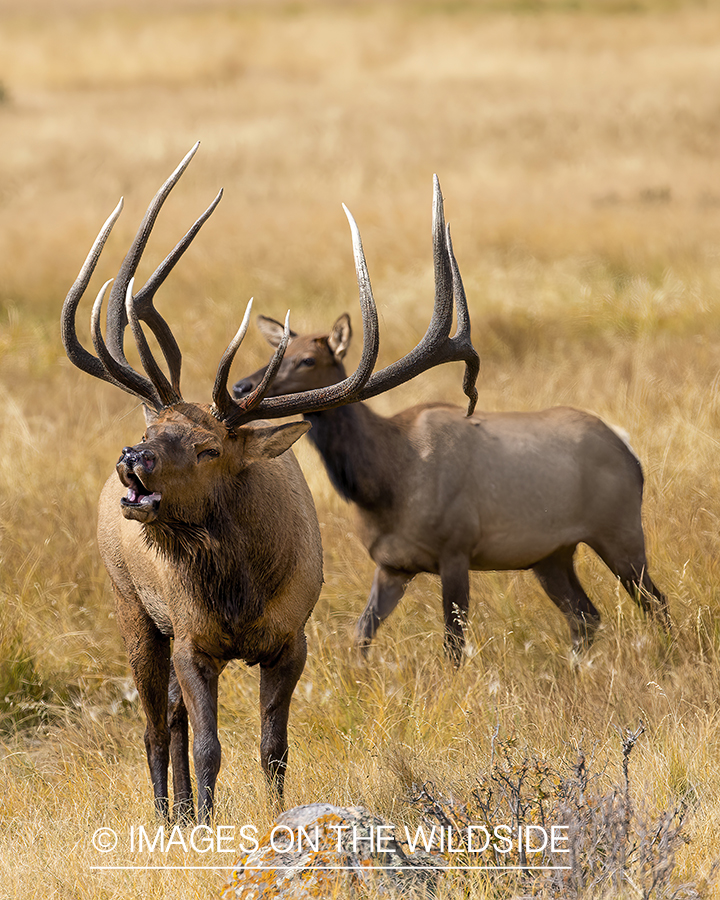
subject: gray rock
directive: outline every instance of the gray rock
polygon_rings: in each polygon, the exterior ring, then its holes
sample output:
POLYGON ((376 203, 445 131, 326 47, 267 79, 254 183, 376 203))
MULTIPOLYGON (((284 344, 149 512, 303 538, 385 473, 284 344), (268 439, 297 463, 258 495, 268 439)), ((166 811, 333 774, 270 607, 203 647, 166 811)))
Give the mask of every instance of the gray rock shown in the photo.
POLYGON ((277 897, 286 900, 308 900, 312 898, 355 897, 363 893, 363 888, 371 888, 375 897, 432 897, 442 861, 439 857, 416 849, 410 856, 396 838, 394 827, 360 807, 337 807, 327 804, 313 804, 291 809, 281 814, 255 849, 237 861, 231 880, 222 891, 221 900, 270 900, 277 897))

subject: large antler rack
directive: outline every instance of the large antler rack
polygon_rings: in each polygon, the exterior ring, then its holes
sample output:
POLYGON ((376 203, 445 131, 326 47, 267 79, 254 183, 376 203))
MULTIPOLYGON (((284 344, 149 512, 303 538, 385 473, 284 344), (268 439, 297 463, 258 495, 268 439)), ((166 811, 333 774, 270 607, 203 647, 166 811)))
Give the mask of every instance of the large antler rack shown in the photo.
MULTIPOLYGON (((373 375, 379 347, 378 319, 359 230, 350 212, 344 207, 351 229, 363 325, 363 349, 357 370, 342 382, 325 388, 271 398, 265 396, 283 358, 290 334, 287 317, 282 340, 275 352, 261 383, 246 397, 236 402, 226 389, 230 368, 247 330, 252 300, 248 304, 242 324, 220 361, 212 394, 212 413, 231 430, 244 423, 261 418, 271 419, 315 412, 367 399, 405 382, 428 369, 445 362, 463 360, 466 364, 464 390, 469 399, 468 415, 472 414, 477 398, 475 383, 479 370, 479 359, 470 339, 470 324, 464 290, 445 222, 439 181, 434 177, 433 240, 435 279, 435 306, 425 337, 407 356, 373 375), (450 337, 455 298, 457 306, 457 326, 455 335, 450 337)), ((69 359, 79 368, 128 392, 159 411, 181 401, 180 385, 181 353, 169 327, 152 303, 156 292, 219 203, 222 190, 137 294, 133 295, 134 277, 160 208, 198 149, 197 143, 155 195, 115 280, 109 297, 105 342, 100 327, 101 309, 110 281, 102 287, 93 306, 91 321, 92 337, 97 356, 93 356, 78 341, 75 326, 76 312, 108 237, 122 209, 122 199, 104 225, 63 305, 61 326, 63 342, 69 359), (123 347, 124 330, 130 324, 146 376, 135 371, 126 360, 123 347), (170 372, 169 381, 152 355, 140 322, 147 323, 157 340, 170 372)))

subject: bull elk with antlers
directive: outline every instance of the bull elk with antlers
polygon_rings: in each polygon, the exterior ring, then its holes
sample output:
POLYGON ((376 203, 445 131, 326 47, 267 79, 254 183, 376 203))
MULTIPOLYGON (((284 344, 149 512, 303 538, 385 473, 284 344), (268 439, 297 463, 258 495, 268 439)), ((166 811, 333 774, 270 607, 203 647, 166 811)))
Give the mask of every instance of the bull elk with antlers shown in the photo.
POLYGON ((472 369, 477 357, 468 340, 447 336, 454 309, 450 245, 441 246, 445 276, 426 338, 406 358, 373 375, 378 349, 377 316, 357 225, 349 214, 364 327, 364 345, 358 371, 340 383, 288 397, 266 398, 290 338, 288 323, 264 378, 240 401, 233 400, 226 387, 231 364, 249 325, 250 303, 242 324, 219 363, 210 405, 185 402, 180 391, 181 353, 169 327, 153 305, 156 292, 220 201, 220 194, 138 292, 133 294, 134 277, 160 208, 196 152, 197 144, 157 193, 122 264, 109 295, 105 339, 99 321, 109 281, 101 289, 92 309, 91 330, 96 357, 80 344, 75 329, 75 313, 122 207, 122 199, 103 227, 63 305, 62 338, 69 360, 82 370, 137 397, 145 406, 146 432, 141 442, 123 449, 114 474, 106 483, 99 502, 98 541, 115 592, 117 617, 147 722, 145 743, 157 812, 169 817, 168 766, 172 759, 174 819, 193 819, 194 808, 189 765, 189 723, 192 728, 199 819, 210 819, 221 754, 217 731, 218 677, 233 658, 260 666, 261 762, 270 782, 281 797, 287 761, 287 724, 291 697, 307 657, 304 626, 318 598, 322 582, 322 553, 317 518, 310 493, 290 447, 311 426, 305 421, 275 424, 268 420, 342 406, 405 381, 426 368, 451 359, 466 359, 472 369), (124 353, 124 332, 129 323, 145 374, 132 369, 124 353), (150 350, 141 322, 151 329, 164 356, 169 380, 150 350))
MULTIPOLYGON (((309 435, 322 457, 335 490, 357 507, 362 539, 377 566, 367 605, 357 625, 357 644, 365 653, 381 622, 396 608, 413 576, 422 571, 441 575, 446 651, 457 665, 461 657, 469 602, 469 571, 532 569, 548 596, 566 616, 575 650, 590 641, 601 617, 579 582, 574 567, 574 553, 579 543, 589 544, 647 613, 657 613, 666 626, 669 622, 667 602, 648 574, 641 511, 643 476, 639 460, 619 433, 592 414, 570 408, 556 408, 538 412, 485 412, 466 417, 459 408, 439 403, 415 406, 387 419, 362 404, 304 415, 312 425, 309 435)), ((344 358, 351 340, 350 318, 344 313, 328 333, 292 334, 268 396, 322 388, 345 379, 344 358)), ((436 283, 442 283, 442 205, 435 181, 436 283)), ((241 402, 265 377, 266 367, 234 384, 234 396, 241 402)), ((272 346, 284 341, 282 325, 261 315, 257 325, 272 346)), ((468 317, 461 279, 455 274, 459 330, 466 329, 468 317)), ((366 387, 362 400, 373 395, 366 387)))

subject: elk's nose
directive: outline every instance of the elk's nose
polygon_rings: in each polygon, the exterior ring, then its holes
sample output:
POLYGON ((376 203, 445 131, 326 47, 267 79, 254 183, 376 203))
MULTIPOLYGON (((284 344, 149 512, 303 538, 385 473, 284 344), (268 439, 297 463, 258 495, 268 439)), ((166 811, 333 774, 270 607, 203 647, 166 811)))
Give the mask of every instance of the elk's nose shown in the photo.
POLYGON ((238 381, 234 384, 232 389, 234 397, 237 399, 241 398, 252 390, 253 385, 250 379, 243 379, 238 381))
POLYGON ((156 457, 154 451, 147 449, 136 450, 134 447, 125 447, 122 451, 121 456, 118 462, 118 466, 122 464, 131 470, 140 466, 147 472, 151 472, 155 466, 156 457))

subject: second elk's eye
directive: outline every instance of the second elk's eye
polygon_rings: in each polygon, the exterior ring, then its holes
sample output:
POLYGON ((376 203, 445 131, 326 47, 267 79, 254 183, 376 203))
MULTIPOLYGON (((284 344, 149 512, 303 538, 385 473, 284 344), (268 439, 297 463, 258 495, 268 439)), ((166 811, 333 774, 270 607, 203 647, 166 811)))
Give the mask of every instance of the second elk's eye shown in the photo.
POLYGON ((198 452, 197 456, 198 462, 204 460, 213 459, 219 457, 220 455, 219 451, 213 448, 208 448, 198 452))
POLYGON ((300 364, 301 366, 312 367, 317 363, 314 357, 306 357, 301 360, 300 364))

